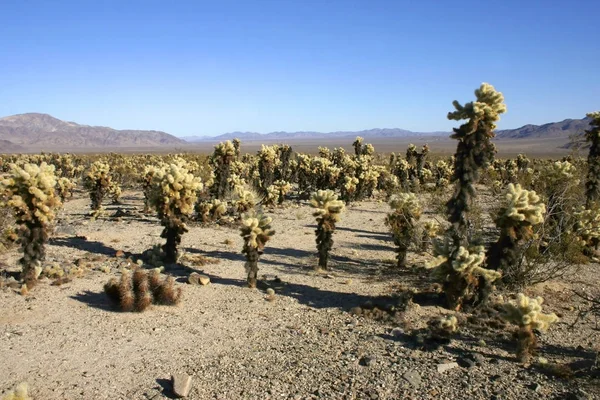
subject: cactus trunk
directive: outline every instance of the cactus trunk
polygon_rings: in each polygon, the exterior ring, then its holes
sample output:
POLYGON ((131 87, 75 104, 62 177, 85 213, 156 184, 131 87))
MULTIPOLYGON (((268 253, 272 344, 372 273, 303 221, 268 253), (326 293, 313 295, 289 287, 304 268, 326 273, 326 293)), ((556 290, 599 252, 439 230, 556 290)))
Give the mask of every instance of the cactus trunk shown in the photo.
POLYGON ((257 284, 258 270, 258 265, 259 253, 257 249, 249 249, 246 255, 247 261, 245 265, 247 273, 247 283, 249 288, 256 288, 257 284))
POLYGON ((319 223, 317 231, 316 230, 317 236, 317 246, 319 255, 319 259, 318 266, 320 269, 327 270, 328 266, 329 253, 333 245, 332 232, 325 229, 324 224, 323 223, 319 223))
POLYGON ((41 266, 41 262, 45 259, 45 245, 48 240, 48 235, 44 226, 39 221, 34 220, 22 227, 20 240, 22 245, 23 257, 19 260, 22 267, 21 278, 27 283, 36 282, 38 273, 35 268, 41 266))

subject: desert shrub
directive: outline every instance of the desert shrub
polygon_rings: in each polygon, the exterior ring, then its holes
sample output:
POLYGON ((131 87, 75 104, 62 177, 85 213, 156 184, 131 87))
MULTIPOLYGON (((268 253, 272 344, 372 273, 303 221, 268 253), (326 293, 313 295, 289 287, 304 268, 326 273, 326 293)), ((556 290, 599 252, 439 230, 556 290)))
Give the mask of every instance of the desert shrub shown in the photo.
POLYGON ((558 317, 554 314, 543 314, 541 305, 544 299, 540 297, 533 299, 519 293, 516 302, 509 302, 503 305, 503 311, 502 318, 509 322, 515 324, 519 327, 517 334, 518 341, 517 356, 521 362, 527 363, 534 354, 534 352, 537 347, 537 339, 535 331, 545 332, 553 322, 558 321, 558 317))
POLYGON ((468 103, 463 106, 457 101, 452 102, 456 110, 448 114, 449 119, 459 121, 465 119, 469 120, 458 128, 454 128, 454 133, 451 137, 458 140, 452 180, 455 185, 455 192, 447 204, 448 219, 451 225, 444 238, 434 243, 434 254, 436 258, 429 266, 434 269, 435 274, 443 283, 449 306, 454 309, 460 309, 465 301, 473 303, 484 300, 490 291, 491 283, 501 275, 497 272, 485 269, 483 265, 486 256, 482 247, 470 242, 468 233, 469 225, 468 215, 476 194, 475 185, 482 170, 488 167, 494 158, 495 148, 491 140, 494 136, 495 123, 506 110, 502 93, 496 91, 493 86, 484 83, 475 91, 476 101, 468 103))
POLYGON ((39 165, 31 164, 25 164, 22 168, 13 164, 7 178, 0 182, 0 191, 7 197, 7 205, 13 209, 18 229, 18 242, 21 246, 23 256, 19 261, 22 267, 22 277, 29 286, 36 281, 42 269, 41 264, 45 257, 45 246, 49 238, 52 223, 55 217, 55 212, 62 205, 55 192, 56 179, 54 166, 43 162, 39 165))
POLYGON ((199 178, 193 176, 183 165, 172 164, 156 171, 152 179, 152 189, 150 193, 150 203, 156 210, 164 228, 161 237, 165 238, 166 242, 163 248, 166 257, 165 263, 176 263, 178 254, 177 247, 180 243, 182 235, 189 230, 185 223, 194 209, 194 205, 197 199, 197 192, 203 188, 199 178))
POLYGON ((83 181, 84 187, 89 193, 91 204, 91 210, 90 215, 95 218, 101 214, 102 210, 102 202, 109 189, 111 186, 111 178, 109 165, 101 161, 93 162, 85 172, 83 181))
POLYGON ((415 234, 415 226, 421 215, 422 209, 420 204, 415 194, 411 193, 402 193, 392 198, 389 203, 392 210, 386 217, 386 224, 392 233, 397 249, 397 268, 403 268, 406 264, 406 258, 407 252, 415 234))
POLYGON ((182 288, 175 288, 175 281, 173 277, 167 277, 161 281, 160 273, 156 268, 149 273, 141 268, 136 268, 132 273, 128 271, 124 271, 119 281, 114 277, 104 286, 104 290, 110 300, 122 310, 127 312, 132 311, 142 312, 152 304, 173 305, 178 303, 181 298, 182 288))
POLYGON ((246 257, 245 267, 247 274, 247 282, 249 287, 254 288, 256 287, 258 272, 258 261, 261 254, 263 253, 266 242, 271 239, 275 232, 271 228, 271 218, 259 213, 254 212, 243 216, 241 227, 241 235, 244 240, 244 245, 242 251, 246 257))
POLYGON ((316 218, 317 222, 316 236, 316 240, 319 257, 318 267, 326 271, 328 264, 329 253, 333 245, 333 234, 335 230, 335 224, 339 222, 341 213, 344 209, 344 203, 338 199, 334 192, 330 190, 319 190, 311 196, 310 204, 315 210, 313 214, 316 218))

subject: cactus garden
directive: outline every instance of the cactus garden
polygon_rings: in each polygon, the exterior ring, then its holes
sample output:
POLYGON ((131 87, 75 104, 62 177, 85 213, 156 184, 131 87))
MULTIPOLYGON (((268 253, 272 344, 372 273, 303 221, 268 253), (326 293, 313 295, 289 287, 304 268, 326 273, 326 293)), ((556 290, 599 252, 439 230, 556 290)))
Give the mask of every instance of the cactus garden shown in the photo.
POLYGON ((492 86, 483 83, 465 103, 455 101, 447 118, 461 123, 451 135, 453 154, 440 153, 435 144, 415 141, 387 152, 359 136, 331 149, 323 146, 301 153, 292 145, 270 144, 250 149, 243 140, 224 141, 206 153, 68 155, 53 153, 0 155, 0 196, 2 216, 0 276, 0 355, 0 398, 69 399, 157 399, 175 396, 163 381, 179 372, 194 377, 189 398, 378 399, 494 398, 498 399, 593 398, 600 396, 600 345, 597 321, 600 301, 600 241, 598 112, 589 114, 593 122, 586 136, 589 147, 560 158, 495 151, 495 125, 507 109, 503 95, 492 86))

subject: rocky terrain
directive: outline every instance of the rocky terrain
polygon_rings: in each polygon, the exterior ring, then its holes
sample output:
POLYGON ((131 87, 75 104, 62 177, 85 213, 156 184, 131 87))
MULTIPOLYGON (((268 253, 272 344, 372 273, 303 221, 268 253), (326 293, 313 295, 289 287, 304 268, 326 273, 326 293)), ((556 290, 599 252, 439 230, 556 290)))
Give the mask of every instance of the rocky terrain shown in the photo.
MULTIPOLYGON (((409 254, 410 270, 394 270, 394 245, 383 221, 388 210, 387 203, 374 201, 354 204, 344 213, 334 238, 332 269, 325 273, 315 273, 314 219, 307 204, 294 202, 270 212, 276 233, 259 262, 259 289, 246 288, 241 238, 236 227, 194 226, 183 236, 181 264, 170 267, 184 291, 182 303, 175 307, 155 306, 143 313, 118 313, 102 291, 104 283, 137 260, 142 252, 161 242, 161 227, 156 217, 143 215, 141 192, 124 192, 123 204, 108 206, 106 216, 92 222, 88 217, 89 199, 81 192, 63 207, 48 251, 47 262, 83 267, 82 275, 58 286, 46 279, 24 297, 8 287, 0 291, 3 312, 0 316, 0 355, 0 393, 26 380, 35 399, 173 399, 172 374, 192 377, 189 399, 566 399, 588 399, 600 397, 598 370, 592 368, 598 349, 598 330, 592 318, 583 319, 571 328, 582 305, 571 289, 588 289, 599 281, 598 265, 592 264, 559 282, 542 283, 526 293, 545 296, 544 310, 556 312, 562 319, 541 337, 541 348, 535 363, 525 366, 516 362, 512 327, 499 324, 488 314, 458 314, 460 331, 449 340, 430 339, 425 328, 430 319, 454 313, 440 306, 441 299, 428 273, 418 267, 431 256, 409 254), (199 272, 211 278, 208 286, 186 284, 190 272, 199 272), (265 295, 268 288, 275 290, 275 296, 265 295)), ((11 250, 3 260, 10 271, 17 271, 18 250, 11 250)), ((435 200, 427 197, 422 202, 434 206, 435 200)))

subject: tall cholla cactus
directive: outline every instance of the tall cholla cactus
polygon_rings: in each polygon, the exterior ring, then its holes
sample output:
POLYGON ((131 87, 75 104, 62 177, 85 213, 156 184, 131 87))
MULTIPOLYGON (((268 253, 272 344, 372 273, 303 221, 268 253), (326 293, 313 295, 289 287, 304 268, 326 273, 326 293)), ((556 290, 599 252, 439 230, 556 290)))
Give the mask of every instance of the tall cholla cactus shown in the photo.
POLYGON ((456 192, 447 204, 449 219, 460 238, 465 240, 468 223, 466 216, 476 192, 473 185, 477 182, 481 170, 486 168, 493 160, 495 152, 495 147, 491 141, 494 136, 495 123, 500 119, 500 114, 505 113, 506 109, 502 93, 495 90, 493 86, 484 82, 475 92, 477 100, 466 104, 462 106, 457 100, 453 102, 456 111, 448 113, 448 119, 458 121, 466 119, 469 121, 454 130, 454 134, 450 137, 459 140, 455 156, 454 173, 452 180, 456 185, 456 192))
POLYGON ((333 191, 329 190, 320 190, 312 195, 310 202, 311 207, 315 208, 313 215, 316 217, 318 225, 316 231, 316 240, 319 257, 318 267, 325 270, 327 269, 329 253, 333 245, 333 241, 332 237, 335 230, 335 225, 340 219, 341 213, 345 207, 343 202, 339 200, 333 191))
POLYGON ((519 246, 534 236, 533 227, 543 222, 546 209, 539 196, 533 191, 525 190, 519 185, 510 183, 505 194, 505 203, 502 207, 496 220, 496 224, 500 229, 500 236, 497 242, 492 245, 488 253, 488 268, 502 271, 505 283, 521 282, 520 276, 520 271, 516 270, 519 257, 519 246))
POLYGON ((392 233, 397 249, 397 266, 401 268, 406 266, 406 257, 408 249, 415 232, 415 222, 421 217, 422 209, 417 197, 414 193, 402 193, 391 199, 390 204, 392 211, 387 217, 385 222, 389 227, 392 233))
POLYGON ((499 272, 487 270, 482 267, 485 257, 483 248, 469 244, 467 213, 476 194, 474 186, 478 179, 481 171, 492 163, 495 152, 495 148, 491 140, 494 136, 495 123, 506 110, 502 93, 496 91, 493 86, 484 83, 475 91, 476 101, 468 103, 463 106, 457 101, 452 102, 456 111, 448 113, 448 120, 469 120, 458 128, 454 128, 454 133, 451 137, 458 140, 454 163, 454 172, 452 180, 455 184, 455 193, 447 204, 448 219, 452 225, 446 233, 444 240, 435 242, 434 253, 437 257, 430 266, 435 268, 437 275, 444 283, 444 288, 450 308, 460 309, 466 300, 474 301, 487 299, 492 282, 500 276, 499 272))
POLYGON ((54 172, 55 167, 44 162, 39 165, 33 164, 25 164, 22 168, 14 164, 11 164, 8 177, 0 182, 0 192, 7 197, 7 205, 14 209, 16 221, 19 227, 18 232, 20 245, 24 256, 19 260, 22 267, 22 279, 28 284, 35 283, 41 270, 41 264, 45 257, 45 245, 49 239, 50 225, 55 217, 55 210, 62 204, 55 193, 56 179, 54 172))
POLYGON ((590 123, 592 129, 586 130, 586 139, 590 145, 588 157, 588 169, 586 185, 586 207, 589 208, 600 199, 600 111, 589 113, 586 115, 593 120, 590 123))
POLYGON ((292 185, 288 182, 283 180, 279 180, 274 182, 273 186, 275 190, 275 193, 277 193, 277 201, 279 205, 283 204, 286 195, 291 191, 292 187, 292 185))
POLYGON ((245 266, 247 274, 247 283, 250 288, 255 288, 257 283, 258 269, 258 261, 261 254, 263 253, 266 242, 271 239, 275 232, 271 228, 271 218, 259 213, 253 212, 244 216, 242 220, 241 231, 241 235, 244 240, 244 245, 242 251, 245 255, 247 260, 245 266))
POLYGON ((262 145, 258 153, 258 170, 260 178, 259 186, 263 194, 268 194, 268 188, 274 183, 276 169, 280 162, 279 157, 279 151, 277 145, 268 146, 262 145))
POLYGON ((165 263, 176 263, 178 254, 177 247, 181 241, 181 236, 188 231, 185 221, 194 210, 194 205, 197 199, 197 192, 201 190, 203 186, 199 178, 195 177, 181 164, 172 164, 156 171, 152 179, 152 188, 150 194, 150 203, 156 210, 164 228, 161 237, 166 238, 166 243, 162 248, 166 256, 165 263))
POLYGON ((355 151, 355 155, 358 156, 359 156, 362 154, 363 144, 364 139, 361 137, 359 136, 358 135, 352 145, 355 151))
POLYGON ((100 215, 102 208, 102 202, 110 187, 112 182, 111 180, 110 169, 109 165, 101 161, 95 161, 85 173, 83 181, 85 189, 89 191, 91 202, 91 210, 90 215, 95 218, 100 215))
POLYGON ((64 203, 67 199, 72 197, 73 193, 72 193, 75 186, 74 182, 68 178, 62 177, 58 179, 56 188, 62 202, 64 203))
POLYGON ((211 186, 213 198, 224 199, 229 189, 229 185, 228 183, 231 173, 231 164, 239 154, 239 152, 231 141, 227 141, 216 145, 214 151, 209 161, 214 170, 215 176, 215 184, 211 186))
MULTIPOLYGON (((443 241, 434 241, 434 253, 438 256, 426 266, 433 269, 434 276, 443 283, 443 288, 447 298, 449 307, 458 311, 462 306, 465 300, 477 296, 476 292, 481 284, 480 278, 486 282, 485 288, 491 287, 491 283, 501 277, 500 273, 483 267, 485 259, 485 252, 483 246, 474 246, 469 249, 460 246, 456 251, 450 237, 445 237, 443 241)), ((487 297, 487 292, 482 294, 487 297)))
POLYGON ((509 322, 518 325, 519 329, 518 334, 518 341, 517 356, 521 362, 528 362, 533 354, 537 346, 537 339, 534 330, 542 332, 546 331, 550 325, 558 321, 558 317, 554 313, 550 314, 542 314, 542 308, 543 298, 539 297, 532 299, 519 292, 517 302, 509 302, 503 305, 503 311, 502 318, 509 322))

